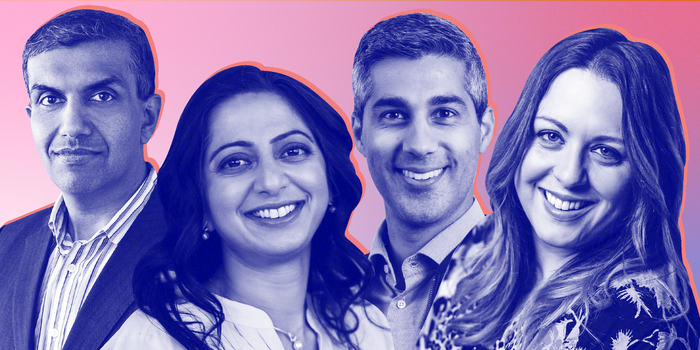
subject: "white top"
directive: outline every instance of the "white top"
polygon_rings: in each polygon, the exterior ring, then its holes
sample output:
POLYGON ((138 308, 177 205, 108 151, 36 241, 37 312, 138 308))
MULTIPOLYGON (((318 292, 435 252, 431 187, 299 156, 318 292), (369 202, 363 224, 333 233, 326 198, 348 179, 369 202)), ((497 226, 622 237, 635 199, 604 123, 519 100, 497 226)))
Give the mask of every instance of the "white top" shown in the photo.
MULTIPOLYGON (((283 346, 270 318, 265 312, 252 306, 216 296, 222 306, 225 319, 222 325, 222 348, 226 350, 284 350, 283 346)), ((145 314, 140 310, 136 310, 127 320, 115 335, 104 345, 103 350, 120 349, 167 350, 186 350, 183 346, 169 335, 156 320, 145 314)), ((363 305, 354 305, 350 308, 357 314, 359 322, 358 330, 350 335, 361 349, 394 350, 388 323, 381 311, 369 303, 364 301, 363 305)), ((347 346, 333 342, 332 338, 325 331, 311 310, 307 308, 306 315, 308 323, 315 332, 320 350, 326 350, 347 349, 347 346)), ((190 304, 185 304, 182 311, 191 312, 197 316, 200 320, 209 318, 202 311, 190 304)))

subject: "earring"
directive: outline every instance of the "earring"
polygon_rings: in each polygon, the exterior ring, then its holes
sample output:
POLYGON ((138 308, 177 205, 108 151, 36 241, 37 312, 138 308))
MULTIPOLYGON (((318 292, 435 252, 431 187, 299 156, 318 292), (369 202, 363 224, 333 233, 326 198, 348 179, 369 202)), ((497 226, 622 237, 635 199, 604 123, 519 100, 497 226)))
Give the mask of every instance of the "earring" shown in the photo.
POLYGON ((336 208, 333 204, 332 198, 329 202, 328 207, 329 212, 334 213, 336 210, 336 208))
POLYGON ((201 237, 202 237, 203 240, 208 240, 210 237, 210 232, 211 232, 207 226, 205 225, 203 228, 203 232, 201 237))

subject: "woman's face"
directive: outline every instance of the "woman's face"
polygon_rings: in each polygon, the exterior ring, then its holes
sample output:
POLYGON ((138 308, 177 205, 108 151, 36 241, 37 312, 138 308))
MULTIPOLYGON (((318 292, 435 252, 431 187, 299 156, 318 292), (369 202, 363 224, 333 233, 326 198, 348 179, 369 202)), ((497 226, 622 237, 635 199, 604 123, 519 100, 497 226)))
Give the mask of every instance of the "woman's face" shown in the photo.
POLYGON ((233 254, 244 260, 292 257, 304 251, 309 251, 312 237, 324 217, 329 201, 324 158, 311 132, 294 109, 281 97, 272 93, 244 93, 230 98, 213 109, 209 129, 209 141, 206 147, 203 170, 209 219, 224 242, 224 255, 233 254))
POLYGON ((596 239, 596 233, 616 219, 627 204, 630 180, 630 167, 621 130, 622 108, 621 96, 617 86, 587 70, 571 69, 559 75, 553 82, 539 106, 534 122, 535 137, 520 166, 515 178, 516 189, 521 204, 534 230, 535 246, 562 253, 568 256, 576 253, 587 243, 596 239))

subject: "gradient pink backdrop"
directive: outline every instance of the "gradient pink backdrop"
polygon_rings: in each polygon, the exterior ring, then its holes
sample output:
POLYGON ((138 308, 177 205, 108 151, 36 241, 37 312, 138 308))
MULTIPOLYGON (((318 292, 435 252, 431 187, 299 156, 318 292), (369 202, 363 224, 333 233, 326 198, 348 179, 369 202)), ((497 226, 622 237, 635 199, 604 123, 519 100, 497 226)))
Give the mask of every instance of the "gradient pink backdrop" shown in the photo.
MULTIPOLYGON (((99 5, 123 11, 146 24, 155 45, 158 65, 158 88, 165 93, 164 106, 158 130, 148 146, 148 154, 160 164, 166 156, 179 114, 195 89, 209 76, 224 66, 243 61, 254 61, 293 72, 313 83, 328 96, 349 116, 352 111, 351 68, 354 53, 361 36, 379 20, 397 13, 417 9, 430 9, 450 16, 463 24, 478 43, 490 77, 490 102, 497 112, 498 132, 512 111, 526 79, 538 59, 554 44, 572 33, 595 26, 610 26, 623 30, 631 36, 653 42, 663 51, 673 70, 677 92, 685 117, 689 147, 685 207, 683 218, 688 266, 700 272, 700 202, 699 193, 700 161, 697 157, 699 151, 700 73, 697 62, 700 55, 700 3, 650 2, 429 2, 177 2, 2 2, 0 6, 0 104, 3 112, 0 135, 0 224, 54 202, 59 192, 46 174, 32 140, 29 120, 24 110, 28 101, 21 71, 21 54, 25 42, 34 31, 53 16, 70 8, 85 5, 99 5)), ((364 247, 369 247, 376 229, 384 215, 383 202, 373 186, 363 157, 355 152, 366 186, 365 193, 350 225, 350 231, 364 247)), ((494 142, 482 158, 480 171, 476 181, 479 194, 488 203, 483 183, 494 142)))

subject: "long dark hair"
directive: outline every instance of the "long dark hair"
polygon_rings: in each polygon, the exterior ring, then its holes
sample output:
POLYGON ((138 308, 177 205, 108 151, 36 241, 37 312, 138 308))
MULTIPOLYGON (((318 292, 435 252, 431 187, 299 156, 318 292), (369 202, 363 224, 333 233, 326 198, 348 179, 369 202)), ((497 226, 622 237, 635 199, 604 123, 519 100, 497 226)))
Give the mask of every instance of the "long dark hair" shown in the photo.
POLYGON ((487 249, 462 264, 468 276, 459 286, 455 298, 467 298, 479 306, 473 311, 457 318, 448 326, 466 336, 462 340, 467 343, 492 344, 504 331, 515 311, 533 287, 536 268, 531 226, 519 201, 515 186, 515 175, 535 137, 533 124, 539 105, 555 78, 567 70, 576 68, 588 70, 619 87, 623 106, 622 132, 631 167, 631 203, 619 223, 602 229, 602 238, 585 254, 579 254, 559 269, 527 305, 523 324, 525 349, 540 331, 555 322, 569 309, 582 311, 586 319, 591 308, 605 308, 610 302, 609 285, 617 279, 649 271, 658 277, 674 303, 674 314, 665 314, 669 319, 683 317, 687 312, 692 295, 682 257, 682 244, 679 221, 682 202, 686 149, 682 123, 669 70, 662 56, 650 45, 630 41, 616 30, 601 28, 576 33, 559 42, 542 57, 531 73, 513 113, 505 124, 496 144, 486 177, 486 188, 492 201, 494 229, 484 239, 487 249))
POLYGON ((202 239, 203 217, 207 210, 203 187, 203 158, 208 135, 211 111, 219 104, 238 94, 253 92, 269 92, 283 97, 299 115, 312 133, 324 157, 329 191, 335 211, 327 211, 312 240, 310 274, 307 289, 313 303, 313 308, 324 327, 334 339, 353 349, 357 348, 349 336, 357 329, 358 322, 346 322, 348 314, 358 320, 350 307, 365 290, 371 275, 371 266, 360 250, 344 236, 352 212, 359 202, 362 192, 362 186, 350 157, 353 144, 345 121, 333 107, 310 88, 295 79, 283 74, 247 65, 239 65, 222 70, 205 81, 192 96, 182 113, 168 154, 158 174, 158 188, 165 210, 168 229, 165 239, 140 261, 134 277, 134 290, 139 308, 158 320, 168 333, 189 349, 209 349, 208 342, 218 343, 224 317, 220 302, 203 286, 222 265, 221 241, 215 231, 208 240, 202 239), (213 326, 205 327, 203 322, 186 317, 175 311, 183 298, 213 317, 213 326))

